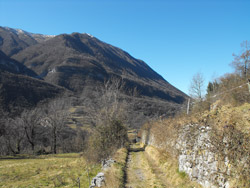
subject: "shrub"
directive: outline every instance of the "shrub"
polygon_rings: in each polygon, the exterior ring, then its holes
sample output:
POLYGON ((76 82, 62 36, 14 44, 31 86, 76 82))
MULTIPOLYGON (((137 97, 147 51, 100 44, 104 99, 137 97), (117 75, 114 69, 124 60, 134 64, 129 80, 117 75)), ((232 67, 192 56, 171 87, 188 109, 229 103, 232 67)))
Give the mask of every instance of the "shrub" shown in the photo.
POLYGON ((89 145, 87 153, 89 159, 98 162, 109 157, 110 156, 118 149, 126 146, 128 142, 127 129, 119 120, 112 120, 105 125, 96 127, 92 135, 89 140, 89 145))

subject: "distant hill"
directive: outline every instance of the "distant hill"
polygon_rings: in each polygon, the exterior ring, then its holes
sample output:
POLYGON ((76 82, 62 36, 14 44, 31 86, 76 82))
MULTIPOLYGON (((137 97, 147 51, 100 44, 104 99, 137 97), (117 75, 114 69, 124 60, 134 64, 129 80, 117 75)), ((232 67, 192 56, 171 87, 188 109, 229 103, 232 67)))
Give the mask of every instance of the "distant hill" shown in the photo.
POLYGON ((21 74, 36 78, 40 77, 32 70, 27 68, 26 66, 7 56, 1 51, 0 52, 0 70, 5 71, 16 74, 21 74))
POLYGON ((15 114, 20 112, 25 108, 29 108, 33 107, 44 100, 58 96, 62 94, 65 90, 62 88, 47 83, 27 76, 14 74, 9 72, 5 71, 4 72, 0 71, 0 105, 4 110, 15 114))
POLYGON ((86 33, 82 34, 78 33, 67 34, 63 34, 56 36, 49 36, 38 34, 33 34, 22 30, 0 27, 0 49, 7 55, 16 61, 21 63, 28 69, 32 70, 37 76, 48 83, 61 86, 75 93, 76 97, 80 94, 82 98, 90 98, 95 99, 91 95, 92 91, 98 92, 97 87, 100 91, 104 86, 104 82, 114 77, 122 80, 124 84, 123 91, 124 97, 130 100, 132 96, 130 91, 136 89, 137 93, 136 99, 137 103, 132 110, 130 114, 136 115, 138 113, 151 117, 162 115, 171 115, 180 109, 181 105, 186 101, 187 96, 182 92, 170 84, 152 69, 143 61, 135 58, 119 48, 115 47, 100 40, 86 33), (84 96, 83 91, 89 94, 84 96))
POLYGON ((0 50, 0 107, 4 110, 15 114, 21 112, 25 108, 29 108, 36 105, 40 102, 44 100, 58 96, 64 93, 65 89, 45 82, 39 79, 35 78, 39 76, 35 72, 29 69, 22 64, 8 57, 2 52, 0 50))

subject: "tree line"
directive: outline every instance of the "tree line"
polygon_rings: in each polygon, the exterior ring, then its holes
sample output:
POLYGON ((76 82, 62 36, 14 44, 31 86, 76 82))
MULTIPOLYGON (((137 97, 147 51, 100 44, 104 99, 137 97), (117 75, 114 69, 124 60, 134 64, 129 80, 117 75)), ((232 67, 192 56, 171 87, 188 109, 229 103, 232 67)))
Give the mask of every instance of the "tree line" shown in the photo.
POLYGON ((83 149, 84 141, 87 133, 79 129, 74 130, 67 125, 67 120, 69 116, 69 108, 71 105, 69 98, 62 97, 53 100, 45 104, 40 105, 35 108, 23 111, 20 115, 15 117, 11 117, 5 112, 1 111, 0 126, 0 155, 13 155, 25 153, 34 154, 57 153, 58 151, 63 152, 81 151, 83 149))
POLYGON ((86 157, 96 162, 109 157, 118 149, 127 145, 128 142, 126 120, 127 116, 126 111, 130 107, 122 95, 122 90, 124 86, 124 82, 119 78, 114 77, 105 81, 102 88, 97 88, 98 92, 93 91, 87 96, 84 89, 82 95, 75 97, 64 96, 51 100, 39 105, 32 109, 25 110, 18 116, 12 117, 1 109, 0 124, 0 155, 36 154, 40 154, 74 152, 83 152, 86 157), (69 126, 69 122, 73 118, 70 109, 76 105, 81 105, 83 110, 81 113, 84 114, 84 124, 73 128, 69 126), (86 126, 91 128, 87 131, 86 126))

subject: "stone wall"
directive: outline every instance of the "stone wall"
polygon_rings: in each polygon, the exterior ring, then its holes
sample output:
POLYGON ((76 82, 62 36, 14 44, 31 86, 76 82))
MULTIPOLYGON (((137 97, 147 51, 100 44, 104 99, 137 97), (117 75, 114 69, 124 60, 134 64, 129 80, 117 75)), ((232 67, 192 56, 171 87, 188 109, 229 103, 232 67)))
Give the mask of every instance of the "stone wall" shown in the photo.
POLYGON ((222 160, 216 152, 216 147, 211 141, 211 128, 208 126, 201 126, 197 124, 183 126, 179 131, 177 139, 174 141, 169 138, 165 138, 165 143, 161 143, 157 142, 157 137, 150 131, 142 131, 142 137, 141 141, 147 145, 151 145, 158 148, 164 148, 164 145, 171 145, 178 158, 179 164, 179 171, 183 171, 188 174, 191 180, 196 181, 206 188, 214 188, 218 187, 223 188, 230 188, 229 183, 226 177, 230 174, 230 169, 229 162, 226 156, 223 160, 222 160))

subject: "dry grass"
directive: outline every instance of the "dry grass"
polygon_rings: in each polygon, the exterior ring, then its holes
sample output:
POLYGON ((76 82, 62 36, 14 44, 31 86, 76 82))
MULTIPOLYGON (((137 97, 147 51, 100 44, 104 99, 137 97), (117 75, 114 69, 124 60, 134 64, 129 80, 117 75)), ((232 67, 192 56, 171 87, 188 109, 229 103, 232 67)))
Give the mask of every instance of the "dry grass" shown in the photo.
POLYGON ((130 129, 132 130, 128 130, 128 137, 129 141, 131 141, 135 139, 136 139, 137 135, 137 130, 135 129, 130 129))
MULTIPOLYGON (((213 110, 209 111, 205 111, 201 113, 192 114, 189 116, 183 115, 181 116, 155 122, 151 122, 150 125, 145 125, 144 131, 148 131, 150 126, 150 133, 154 135, 154 144, 158 146, 165 151, 169 151, 172 156, 177 156, 178 154, 175 147, 175 144, 178 138, 178 133, 185 125, 190 124, 197 124, 201 126, 208 125, 212 127, 211 135, 215 148, 215 152, 221 156, 222 160, 225 155, 225 147, 223 144, 223 138, 226 137, 231 139, 228 148, 228 157, 232 164, 231 175, 230 179, 232 187, 248 187, 250 183, 249 178, 249 163, 250 149, 249 145, 250 135, 250 103, 246 103, 240 106, 225 105, 221 105, 221 103, 217 101, 217 106, 213 110), (244 158, 244 162, 240 162, 243 160, 244 158)), ((152 154, 152 156, 157 154, 150 153, 152 154)), ((173 163, 175 162, 171 160, 173 163)), ((166 166, 167 168, 170 166, 166 166)))
POLYGON ((207 115, 211 121, 210 123, 211 123, 216 127, 221 130, 226 125, 232 125, 238 130, 245 133, 250 133, 250 103, 246 103, 242 105, 237 107, 232 107, 231 105, 227 105, 221 106, 208 113, 207 114, 207 115))
POLYGON ((197 183, 190 181, 188 176, 183 172, 179 172, 178 169, 178 160, 173 157, 166 152, 165 151, 161 151, 151 146, 147 146, 145 152, 148 157, 149 162, 150 160, 151 165, 155 172, 157 172, 158 176, 161 180, 165 182, 165 184, 172 185, 169 187, 176 188, 196 188, 203 187, 197 183))
POLYGON ((155 173, 148 162, 147 157, 146 159, 145 153, 144 151, 140 151, 138 152, 131 152, 131 153, 129 157, 128 167, 127 174, 127 182, 126 187, 128 188, 132 187, 141 188, 162 188, 169 187, 161 181, 160 180, 155 173))
MULTIPOLYGON (((86 170, 87 168, 87 164, 84 158, 80 157, 79 154, 59 154, 55 155, 48 155, 33 157, 35 156, 29 156, 29 158, 10 158, 0 159, 0 187, 9 187, 13 188, 18 187, 18 188, 53 187, 78 187, 77 178, 80 177, 81 187, 88 187, 88 178, 86 170)), ((100 169, 100 165, 92 165, 88 167, 91 169, 90 177, 94 177, 100 169)))
POLYGON ((228 105, 221 105, 221 101, 216 101, 216 107, 210 111, 206 111, 202 112, 202 114, 198 113, 192 114, 189 116, 184 116, 177 118, 175 118, 175 122, 180 125, 181 124, 182 125, 190 123, 196 123, 213 125, 214 127, 215 128, 219 130, 223 130, 224 126, 227 125, 232 125, 238 130, 245 133, 250 133, 250 103, 246 103, 240 106, 235 106, 227 104, 228 105))
POLYGON ((124 175, 126 168, 126 160, 128 152, 127 149, 123 148, 117 151, 113 158, 114 158, 115 161, 116 159, 116 163, 109 169, 105 172, 105 176, 106 180, 105 179, 106 186, 103 187, 110 188, 120 188, 124 187, 124 183, 125 173, 124 175))
MULTIPOLYGON (((213 126, 213 128, 220 131, 224 131, 225 125, 230 125, 234 126, 234 128, 243 133, 250 134, 250 103, 246 103, 242 105, 237 107, 229 105, 219 106, 213 110, 209 111, 205 111, 201 114, 193 114, 189 116, 184 115, 177 117, 151 122, 150 125, 145 125, 145 127, 150 126, 151 133, 157 137, 156 141, 159 146, 162 143, 170 143, 170 141, 176 140, 178 135, 178 131, 184 126, 188 124, 192 124, 207 125, 213 126)), ((141 128, 145 130, 147 128, 141 128)), ((166 145, 162 147, 167 147, 166 145)))

